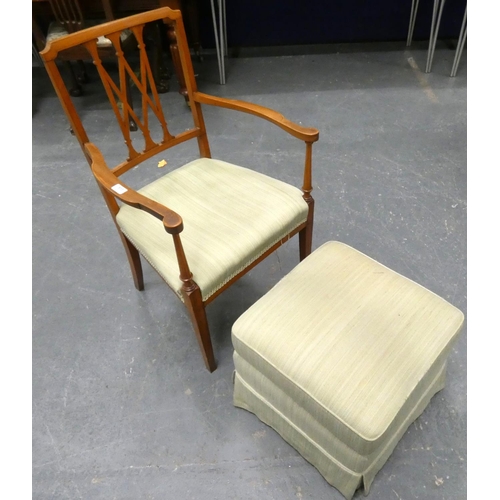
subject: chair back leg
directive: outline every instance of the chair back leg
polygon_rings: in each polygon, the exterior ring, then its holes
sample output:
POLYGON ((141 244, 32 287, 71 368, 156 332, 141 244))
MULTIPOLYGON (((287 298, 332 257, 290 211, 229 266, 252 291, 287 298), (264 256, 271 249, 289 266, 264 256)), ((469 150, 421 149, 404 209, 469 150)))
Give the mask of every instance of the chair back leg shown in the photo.
POLYGON ((131 270, 134 282, 135 288, 139 291, 143 291, 144 287, 143 274, 141 261, 139 252, 117 226, 118 231, 124 247, 131 270))

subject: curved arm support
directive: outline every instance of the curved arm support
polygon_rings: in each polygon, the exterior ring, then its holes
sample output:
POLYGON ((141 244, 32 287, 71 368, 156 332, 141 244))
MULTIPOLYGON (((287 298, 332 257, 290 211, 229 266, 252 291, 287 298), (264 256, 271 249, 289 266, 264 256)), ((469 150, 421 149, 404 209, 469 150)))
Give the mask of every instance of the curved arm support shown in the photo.
POLYGON ((163 222, 166 232, 170 234, 179 234, 183 229, 183 222, 181 216, 167 207, 148 198, 134 190, 121 181, 108 167, 99 149, 92 142, 85 144, 85 151, 89 158, 92 171, 97 181, 105 190, 124 203, 147 212, 163 222))
POLYGON ((311 193, 313 189, 312 184, 312 142, 306 142, 306 153, 305 158, 304 173, 303 184, 302 188, 304 199, 307 201, 312 198, 311 193))
POLYGON ((319 137, 319 131, 314 128, 304 127, 293 122, 287 119, 281 114, 269 108, 255 104, 243 101, 224 98, 213 96, 199 92, 194 92, 193 97, 194 101, 200 103, 234 110, 250 114, 257 116, 273 123, 295 137, 310 143, 316 142, 319 137))

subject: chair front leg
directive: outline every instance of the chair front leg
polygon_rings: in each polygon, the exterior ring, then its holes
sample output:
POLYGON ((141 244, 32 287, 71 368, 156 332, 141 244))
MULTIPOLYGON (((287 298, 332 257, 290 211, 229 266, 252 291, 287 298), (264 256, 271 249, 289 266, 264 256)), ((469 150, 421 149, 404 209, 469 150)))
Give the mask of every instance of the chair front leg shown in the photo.
POLYGON ((161 26, 162 22, 157 22, 151 25, 152 51, 152 62, 153 60, 152 68, 153 76, 158 94, 159 93, 165 93, 169 91, 170 79, 165 64, 165 54, 163 44, 161 26))
POLYGON ((304 260, 311 252, 312 248, 313 227, 314 215, 314 199, 309 195, 307 199, 304 195, 304 198, 309 207, 308 215, 306 225, 299 233, 299 243, 300 261, 304 260))
POLYGON ((313 232, 314 208, 314 200, 311 195, 312 189, 312 142, 306 142, 306 150, 304 172, 303 187, 302 185, 303 198, 309 207, 306 227, 299 232, 299 238, 300 260, 301 261, 307 257, 311 253, 313 232))
POLYGON ((76 76, 72 65, 70 61, 64 61, 64 65, 66 68, 70 84, 69 87, 69 94, 73 97, 78 97, 82 95, 83 91, 81 86, 78 81, 76 76))
POLYGON ((179 234, 182 229, 182 225, 181 228, 177 228, 171 231, 178 261, 180 274, 179 277, 183 284, 181 289, 185 304, 188 310, 207 369, 212 373, 216 368, 216 364, 214 356, 205 308, 200 288, 193 279, 193 275, 190 270, 179 234))
POLYGON ((204 304, 202 298, 201 291, 197 284, 192 281, 189 283, 184 283, 182 291, 185 303, 191 319, 205 364, 208 370, 212 372, 216 369, 217 365, 214 357, 213 350, 208 323, 204 304))
POLYGON ((77 76, 77 81, 81 84, 87 83, 90 81, 85 64, 83 60, 78 60, 77 63, 80 71, 77 76))
POLYGON ((189 98, 184 74, 180 57, 179 50, 177 43, 177 38, 174 27, 170 24, 167 28, 167 39, 168 39, 174 68, 177 78, 179 85, 179 93, 184 96, 186 102, 189 106, 189 98))

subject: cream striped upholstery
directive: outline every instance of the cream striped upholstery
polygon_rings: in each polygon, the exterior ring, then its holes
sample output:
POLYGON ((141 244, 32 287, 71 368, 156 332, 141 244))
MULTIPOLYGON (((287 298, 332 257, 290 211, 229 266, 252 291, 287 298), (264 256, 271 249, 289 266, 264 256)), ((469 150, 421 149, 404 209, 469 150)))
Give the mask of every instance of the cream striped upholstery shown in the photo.
POLYGON ((278 432, 323 474, 325 478, 349 499, 363 483, 366 493, 375 475, 385 462, 409 425, 424 409, 434 394, 444 387, 446 359, 463 322, 463 314, 440 297, 348 246, 338 242, 327 242, 314 252, 237 320, 232 329, 235 371, 234 404, 252 412, 278 432))
MULTIPOLYGON (((184 229, 180 236, 195 281, 201 289, 203 301, 208 298, 226 283, 307 219, 308 207, 299 189, 254 171, 222 161, 204 158, 192 162, 169 173, 138 191, 177 212, 184 220, 184 229)), ((178 266, 172 238, 164 229, 162 222, 144 211, 123 205, 118 214, 117 222, 124 233, 172 288, 182 298, 178 266)))
MULTIPOLYGON (((51 42, 69 34, 65 27, 57 21, 52 21, 49 26, 46 38, 46 43, 51 42)), ((112 42, 107 37, 102 36, 97 39, 97 47, 100 48, 108 47, 112 47, 112 42)), ((126 41, 129 37, 133 35, 132 30, 126 29, 121 32, 120 37, 122 43, 126 41)), ((86 28, 99 25, 106 22, 106 20, 98 21, 92 21, 87 20, 85 23, 86 28)))

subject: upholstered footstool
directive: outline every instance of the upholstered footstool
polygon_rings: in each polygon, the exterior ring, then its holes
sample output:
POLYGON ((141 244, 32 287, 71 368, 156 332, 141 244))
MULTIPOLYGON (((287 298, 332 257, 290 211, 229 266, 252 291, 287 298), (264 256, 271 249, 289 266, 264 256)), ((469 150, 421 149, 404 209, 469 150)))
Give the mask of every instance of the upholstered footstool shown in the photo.
POLYGON ((237 320, 232 329, 235 368, 234 381, 234 405, 248 410, 274 429, 349 500, 361 485, 367 494, 376 473, 381 469, 407 428, 423 411, 434 394, 444 387, 447 356, 463 324, 463 313, 435 294, 350 247, 338 242, 328 242, 312 253, 237 320))

